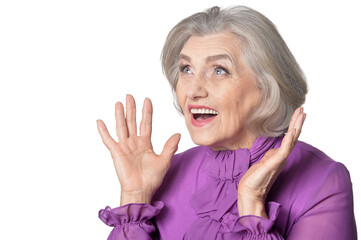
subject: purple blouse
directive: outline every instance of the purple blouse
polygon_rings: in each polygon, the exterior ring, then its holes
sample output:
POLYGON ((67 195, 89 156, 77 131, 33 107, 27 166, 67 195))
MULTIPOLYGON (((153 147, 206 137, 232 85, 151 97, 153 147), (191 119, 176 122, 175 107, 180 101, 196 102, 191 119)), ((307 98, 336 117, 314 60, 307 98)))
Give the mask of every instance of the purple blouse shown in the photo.
POLYGON ((192 239, 197 240, 272 239, 309 240, 307 239, 348 240, 357 239, 356 227, 353 210, 353 203, 352 186, 349 174, 343 164, 336 162, 319 150, 299 140, 288 158, 286 166, 272 187, 267 197, 266 210, 269 219, 251 215, 239 217, 237 207, 237 189, 239 181, 250 166, 258 162, 269 149, 280 147, 283 136, 274 138, 270 137, 261 137, 257 138, 251 149, 240 149, 233 151, 215 151, 205 146, 199 146, 174 156, 169 170, 161 186, 154 197, 152 205, 146 204, 129 204, 112 209, 107 207, 99 212, 99 217, 105 224, 114 227, 108 238, 109 240, 132 239, 161 239, 165 240, 192 239))

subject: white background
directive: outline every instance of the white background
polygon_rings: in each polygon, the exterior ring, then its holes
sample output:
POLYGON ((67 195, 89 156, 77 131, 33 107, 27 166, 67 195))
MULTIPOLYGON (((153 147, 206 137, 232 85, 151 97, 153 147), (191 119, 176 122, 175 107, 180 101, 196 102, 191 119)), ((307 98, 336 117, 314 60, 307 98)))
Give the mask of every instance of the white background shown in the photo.
POLYGON ((1 186, 0 197, 0 239, 106 239, 111 229, 98 220, 98 210, 107 206, 116 207, 119 203, 120 188, 109 152, 103 144, 96 128, 96 120, 101 118, 115 137, 114 107, 115 101, 124 101, 126 93, 133 93, 140 107, 145 97, 151 98, 154 105, 153 145, 158 153, 169 136, 178 131, 183 135, 178 151, 183 151, 193 146, 182 118, 173 107, 171 91, 161 71, 160 54, 166 35, 175 24, 185 17, 215 5, 224 7, 237 4, 249 6, 263 13, 273 21, 306 74, 310 89, 304 109, 308 114, 301 139, 321 149, 334 159, 345 164, 349 170, 353 182, 356 219, 360 224, 361 216, 360 143, 360 112, 361 94, 360 73, 361 39, 360 35, 361 9, 355 1, 266 1, 163 1, 96 1, 92 0, 26 1, 9 0, 0 2, 0 182, 1 186))

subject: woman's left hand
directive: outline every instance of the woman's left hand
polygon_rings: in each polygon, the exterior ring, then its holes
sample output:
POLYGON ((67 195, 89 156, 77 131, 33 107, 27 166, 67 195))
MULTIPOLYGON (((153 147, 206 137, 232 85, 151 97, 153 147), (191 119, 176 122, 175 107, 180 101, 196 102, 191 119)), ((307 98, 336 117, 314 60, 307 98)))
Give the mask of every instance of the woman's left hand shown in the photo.
POLYGON ((281 146, 277 149, 270 149, 259 162, 250 167, 243 177, 240 180, 238 188, 238 199, 237 203, 240 216, 249 215, 254 215, 266 218, 268 218, 264 206, 267 195, 273 184, 285 166, 288 155, 291 153, 296 143, 301 132, 306 115, 303 111, 303 107, 296 109, 293 115, 289 125, 288 131, 282 141, 281 146))

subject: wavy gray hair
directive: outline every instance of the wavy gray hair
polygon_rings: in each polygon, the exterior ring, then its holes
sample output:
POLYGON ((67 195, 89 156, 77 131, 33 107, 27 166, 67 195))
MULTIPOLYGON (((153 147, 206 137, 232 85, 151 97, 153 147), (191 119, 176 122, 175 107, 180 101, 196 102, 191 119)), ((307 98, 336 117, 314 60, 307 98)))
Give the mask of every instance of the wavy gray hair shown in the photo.
POLYGON ((161 59, 163 72, 171 85, 174 97, 174 103, 178 111, 182 112, 176 97, 176 87, 178 79, 179 67, 179 55, 188 39, 192 36, 201 36, 223 32, 230 32, 238 36, 242 44, 242 51, 240 55, 248 68, 252 71, 256 78, 256 83, 261 93, 261 100, 258 107, 248 120, 248 127, 252 127, 258 135, 267 136, 279 136, 287 130, 289 122, 295 109, 301 106, 305 101, 305 96, 307 93, 307 85, 305 76, 286 44, 278 32, 275 26, 270 20, 260 13, 250 8, 242 6, 235 6, 223 9, 216 6, 201 12, 197 13, 186 18, 177 24, 169 33, 162 51, 161 59))

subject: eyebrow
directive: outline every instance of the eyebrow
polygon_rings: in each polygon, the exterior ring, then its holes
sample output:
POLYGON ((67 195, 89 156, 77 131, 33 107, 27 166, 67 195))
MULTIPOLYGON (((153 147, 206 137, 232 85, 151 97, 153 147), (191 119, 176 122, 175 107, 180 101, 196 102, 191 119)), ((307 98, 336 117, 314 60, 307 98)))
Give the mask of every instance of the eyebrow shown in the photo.
MULTIPOLYGON (((214 55, 206 57, 206 62, 210 62, 215 61, 221 59, 225 59, 229 60, 233 65, 233 62, 230 56, 226 54, 220 54, 218 55, 214 55)), ((188 56, 183 54, 180 54, 179 57, 179 59, 183 59, 187 61, 191 62, 191 57, 188 56)))
POLYGON ((191 62, 191 58, 189 56, 182 54, 180 54, 179 57, 179 59, 183 59, 187 61, 191 62))
POLYGON ((220 55, 209 56, 206 58, 206 62, 217 61, 215 60, 224 59, 228 59, 232 64, 233 62, 229 55, 225 54, 218 54, 220 55))

